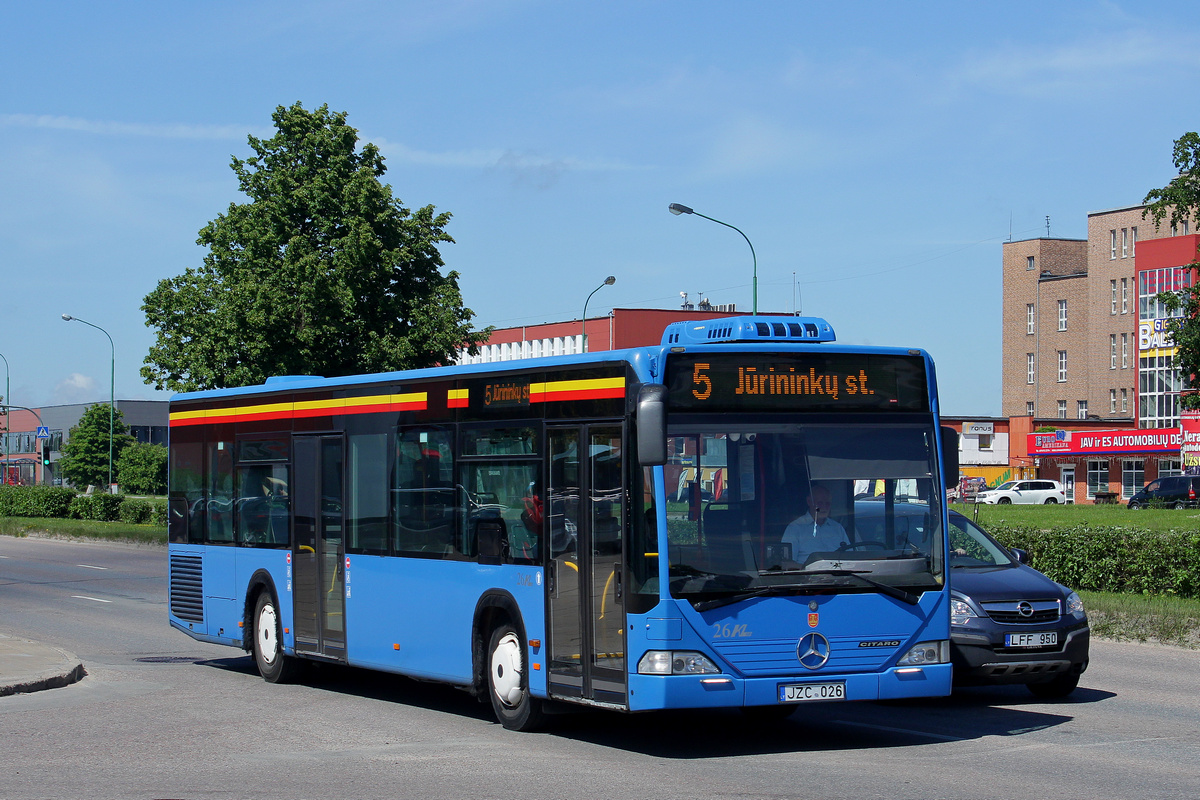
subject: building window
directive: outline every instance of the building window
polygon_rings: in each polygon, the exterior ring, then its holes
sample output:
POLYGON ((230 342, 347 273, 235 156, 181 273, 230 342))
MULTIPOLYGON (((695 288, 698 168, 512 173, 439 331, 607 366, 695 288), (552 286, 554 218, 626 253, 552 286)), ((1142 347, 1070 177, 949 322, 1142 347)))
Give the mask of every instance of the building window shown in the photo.
POLYGON ((1060 382, 1065 382, 1067 379, 1067 353, 1065 350, 1057 351, 1058 372, 1057 381, 1060 382))
POLYGON ((1128 278, 1121 278, 1121 314, 1125 314, 1128 313, 1128 278))
POLYGON ((1159 477, 1177 476, 1182 474, 1182 465, 1180 460, 1176 459, 1159 459, 1158 466, 1158 473, 1159 477))
POLYGON ((1123 369, 1128 368, 1129 364, 1129 333, 1121 333, 1121 368, 1123 369))
POLYGON ((1110 235, 1111 259, 1116 259, 1117 255, 1117 248, 1116 229, 1110 230, 1110 235))
POLYGON ((1065 331, 1067 328, 1067 300, 1063 299, 1058 301, 1058 331, 1065 331))
POLYGON ((1176 223, 1172 222, 1170 229, 1171 235, 1173 237, 1178 236, 1178 227, 1176 223))
POLYGON ((1125 228, 1121 228, 1121 257, 1124 258, 1128 257, 1128 230, 1125 228))
POLYGON ((993 435, 989 434, 978 434, 978 449, 982 451, 991 451, 993 448, 993 435))
POLYGON ((1128 409, 1127 396, 1127 389, 1123 388, 1120 391, 1120 400, 1121 398, 1120 409, 1121 413, 1127 413, 1128 409))
POLYGON ((1034 304, 1027 304, 1026 308, 1027 310, 1027 334, 1035 334, 1035 329, 1036 317, 1034 304))
POLYGON ((1185 219, 1182 222, 1182 235, 1186 236, 1189 232, 1189 221, 1185 219))
POLYGON ((1089 460, 1087 463, 1087 498, 1094 498, 1098 491, 1108 491, 1108 462, 1104 460, 1089 460))
POLYGON ((1140 459, 1122 460, 1122 499, 1126 500, 1143 487, 1144 483, 1144 461, 1140 459))
POLYGON ((1031 417, 1035 414, 1034 404, 1032 401, 1027 401, 1026 406, 1026 415, 1031 417))
POLYGON ((1117 281, 1114 279, 1110 280, 1111 298, 1111 314, 1114 315, 1117 313, 1117 302, 1118 298, 1117 289, 1117 281))
POLYGON ((1032 353, 1027 353, 1027 384, 1033 384, 1035 381, 1035 355, 1032 353))
POLYGON ((1057 402, 1058 414, 1058 418, 1063 419, 1067 418, 1067 400, 1060 400, 1057 402))
POLYGON ((1130 251, 1130 256, 1133 257, 1135 256, 1135 251, 1138 233, 1138 228, 1135 226, 1130 229, 1131 230, 1130 251))
POLYGON ((1109 389, 1110 407, 1110 414, 1115 414, 1117 411, 1117 389, 1109 389))
POLYGON ((1034 270, 1035 266, 1035 256, 1027 256, 1027 270, 1034 270))
POLYGON ((1110 369, 1117 369, 1117 338, 1116 334, 1110 334, 1110 369))
POLYGON ((1088 404, 1086 400, 1077 401, 1077 418, 1081 420, 1087 419, 1088 413, 1088 404))

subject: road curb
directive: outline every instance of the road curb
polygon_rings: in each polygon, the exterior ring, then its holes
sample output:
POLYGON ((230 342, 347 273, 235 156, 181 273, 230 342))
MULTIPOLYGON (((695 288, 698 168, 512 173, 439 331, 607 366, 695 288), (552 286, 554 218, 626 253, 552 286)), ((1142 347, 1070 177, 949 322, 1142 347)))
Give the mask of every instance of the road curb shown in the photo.
POLYGON ((81 680, 87 674, 79 658, 66 650, 41 643, 0 633, 0 697, 22 693, 27 693, 66 686, 81 680))

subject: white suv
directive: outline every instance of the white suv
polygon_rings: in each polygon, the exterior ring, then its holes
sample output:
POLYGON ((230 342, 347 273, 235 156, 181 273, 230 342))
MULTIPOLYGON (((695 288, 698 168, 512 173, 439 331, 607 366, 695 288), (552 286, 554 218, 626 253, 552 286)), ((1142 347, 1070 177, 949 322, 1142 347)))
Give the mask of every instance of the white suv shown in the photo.
POLYGON ((1065 494, 1060 483, 1050 480, 1021 480, 1017 481, 1009 481, 993 489, 985 490, 976 495, 975 502, 989 504, 1053 504, 1066 502, 1065 494))

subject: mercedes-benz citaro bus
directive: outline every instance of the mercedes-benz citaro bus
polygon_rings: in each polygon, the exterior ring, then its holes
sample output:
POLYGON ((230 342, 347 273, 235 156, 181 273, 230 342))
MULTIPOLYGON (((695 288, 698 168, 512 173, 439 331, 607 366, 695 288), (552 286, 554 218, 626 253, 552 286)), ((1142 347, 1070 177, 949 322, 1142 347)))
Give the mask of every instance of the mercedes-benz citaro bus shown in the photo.
POLYGON ((934 363, 922 349, 837 346, 830 324, 812 317, 747 316, 670 324, 655 347, 326 379, 308 376, 273 377, 261 386, 176 394, 170 405, 169 624, 196 639, 252 651, 262 677, 274 683, 293 679, 306 662, 331 662, 457 685, 490 702, 499 721, 510 729, 532 730, 552 705, 577 704, 628 712, 662 709, 737 708, 766 717, 783 717, 805 703, 948 695, 951 685, 944 488, 957 480, 957 438, 939 425, 934 363))

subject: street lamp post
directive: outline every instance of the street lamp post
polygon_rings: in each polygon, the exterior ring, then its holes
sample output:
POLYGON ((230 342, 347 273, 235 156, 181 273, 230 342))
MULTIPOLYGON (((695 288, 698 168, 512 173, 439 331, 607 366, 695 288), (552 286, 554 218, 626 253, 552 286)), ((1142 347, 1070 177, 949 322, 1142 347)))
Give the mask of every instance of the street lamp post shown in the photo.
POLYGON ((113 481, 113 443, 114 421, 115 379, 115 347, 112 339, 108 332, 101 327, 76 317, 63 313, 61 318, 65 321, 77 321, 101 331, 109 339, 111 355, 110 384, 110 419, 109 442, 108 471, 108 484, 110 492, 113 481))
POLYGON ((741 234, 749 246, 752 254, 753 266, 752 291, 752 314, 757 315, 757 268, 756 255, 752 244, 746 234, 738 228, 730 224, 694 211, 692 208, 676 203, 671 203, 668 208, 671 213, 677 215, 686 214, 699 216, 732 229, 741 234))
POLYGON ((593 295, 602 288, 607 285, 611 285, 615 283, 615 276, 609 275, 604 282, 590 293, 585 301, 583 310, 582 331, 582 338, 581 342, 582 352, 587 352, 586 316, 588 303, 593 295))
MULTIPOLYGON (((2 443, 4 447, 0 447, 0 455, 7 456, 8 452, 7 444, 10 425, 10 413, 8 408, 11 403, 9 382, 10 378, 10 370, 6 357, 0 354, 0 359, 4 360, 6 371, 5 393, 3 398, 5 410, 5 423, 2 443)), ((0 474, 0 484, 7 484, 8 466, 7 460, 5 460, 2 474, 0 474)))

